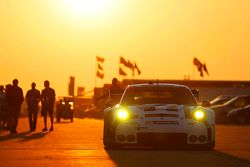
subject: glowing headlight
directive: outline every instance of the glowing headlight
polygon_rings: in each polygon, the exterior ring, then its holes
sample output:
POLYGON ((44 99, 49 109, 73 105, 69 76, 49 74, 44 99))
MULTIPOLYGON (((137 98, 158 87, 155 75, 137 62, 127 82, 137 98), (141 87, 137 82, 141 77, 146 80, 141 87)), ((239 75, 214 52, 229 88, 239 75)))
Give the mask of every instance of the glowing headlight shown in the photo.
POLYGON ((199 121, 204 119, 205 118, 205 114, 204 111, 200 110, 195 110, 197 111, 194 111, 193 115, 194 119, 198 120, 199 121))
POLYGON ((129 116, 128 110, 127 112, 125 109, 120 109, 119 111, 118 109, 116 116, 117 114, 117 117, 121 120, 127 120, 129 116))

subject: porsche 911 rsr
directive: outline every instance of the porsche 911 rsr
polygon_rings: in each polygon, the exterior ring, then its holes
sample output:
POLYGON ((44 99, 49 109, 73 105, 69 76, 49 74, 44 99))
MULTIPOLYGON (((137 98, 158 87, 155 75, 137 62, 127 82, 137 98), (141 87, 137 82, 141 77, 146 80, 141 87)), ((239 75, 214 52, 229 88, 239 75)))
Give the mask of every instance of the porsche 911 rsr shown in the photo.
POLYGON ((104 114, 104 126, 103 141, 106 148, 119 148, 129 146, 163 147, 176 148, 196 148, 212 149, 215 144, 215 123, 214 112, 210 109, 197 106, 197 103, 191 91, 188 87, 182 85, 157 83, 157 84, 151 83, 153 84, 136 84, 127 86, 118 105, 105 109, 104 114))

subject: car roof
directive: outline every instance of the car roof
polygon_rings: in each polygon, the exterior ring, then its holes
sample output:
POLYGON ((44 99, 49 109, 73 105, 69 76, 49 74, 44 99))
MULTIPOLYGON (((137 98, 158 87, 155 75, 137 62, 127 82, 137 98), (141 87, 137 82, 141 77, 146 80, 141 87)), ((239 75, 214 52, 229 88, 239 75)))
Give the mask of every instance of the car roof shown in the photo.
POLYGON ((171 87, 184 88, 188 88, 188 89, 190 88, 184 85, 176 84, 161 83, 143 83, 141 84, 132 84, 127 86, 130 87, 135 88, 139 87, 137 88, 142 87, 151 87, 158 86, 171 87))

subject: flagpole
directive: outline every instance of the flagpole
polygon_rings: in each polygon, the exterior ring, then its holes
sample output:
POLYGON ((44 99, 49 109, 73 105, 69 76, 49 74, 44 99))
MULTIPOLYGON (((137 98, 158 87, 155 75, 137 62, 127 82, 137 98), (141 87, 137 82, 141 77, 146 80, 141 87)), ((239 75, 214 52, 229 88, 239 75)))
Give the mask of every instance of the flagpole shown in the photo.
POLYGON ((95 71, 94 75, 95 73, 94 77, 95 75, 94 82, 94 88, 96 88, 97 81, 96 77, 97 78, 96 74, 97 70, 97 61, 95 57, 95 65, 96 69, 95 67, 95 71))

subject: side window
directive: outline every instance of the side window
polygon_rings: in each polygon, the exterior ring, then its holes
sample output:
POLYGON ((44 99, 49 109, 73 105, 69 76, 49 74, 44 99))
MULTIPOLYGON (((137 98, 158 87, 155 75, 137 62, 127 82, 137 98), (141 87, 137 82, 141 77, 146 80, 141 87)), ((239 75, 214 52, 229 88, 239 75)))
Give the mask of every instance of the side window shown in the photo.
POLYGON ((236 100, 233 105, 236 107, 242 107, 247 105, 247 101, 246 98, 241 98, 237 100, 236 100))

